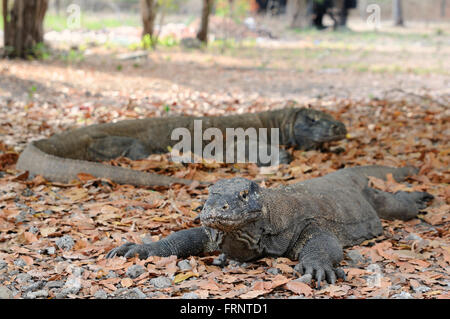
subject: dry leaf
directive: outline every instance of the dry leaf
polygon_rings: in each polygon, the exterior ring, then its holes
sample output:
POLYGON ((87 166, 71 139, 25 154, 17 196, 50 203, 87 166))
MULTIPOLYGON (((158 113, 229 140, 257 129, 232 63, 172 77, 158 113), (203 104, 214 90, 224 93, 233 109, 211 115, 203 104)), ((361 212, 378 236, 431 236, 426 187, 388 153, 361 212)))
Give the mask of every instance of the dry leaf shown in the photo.
POLYGON ((269 292, 270 291, 264 290, 251 290, 246 293, 240 295, 238 296, 242 299, 253 299, 260 296, 265 294, 269 292))
POLYGON ((304 283, 297 281, 290 281, 285 285, 286 289, 287 289, 299 295, 303 295, 306 297, 308 297, 312 295, 313 290, 311 287, 304 283))
POLYGON ((188 272, 184 273, 181 273, 175 276, 174 281, 173 280, 174 284, 175 284, 179 283, 185 280, 194 276, 198 277, 199 276, 191 271, 188 272))
POLYGON ((127 288, 133 285, 133 280, 129 278, 123 278, 120 282, 122 286, 122 287, 127 288))

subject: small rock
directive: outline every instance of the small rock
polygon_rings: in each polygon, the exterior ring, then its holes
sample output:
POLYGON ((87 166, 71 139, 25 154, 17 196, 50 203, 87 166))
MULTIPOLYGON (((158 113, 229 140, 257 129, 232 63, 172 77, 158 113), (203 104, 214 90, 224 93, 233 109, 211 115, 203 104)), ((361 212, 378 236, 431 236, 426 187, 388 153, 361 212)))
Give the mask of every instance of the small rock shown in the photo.
POLYGON ((364 263, 365 260, 361 253, 357 250, 349 250, 346 254, 348 258, 353 265, 355 265, 359 263, 364 263))
POLYGON ((137 297, 132 299, 145 299, 147 296, 138 288, 136 287, 131 290, 130 295, 133 295, 137 297))
POLYGON ((7 262, 3 261, 5 260, 0 260, 0 270, 1 270, 7 267, 7 262))
POLYGON ((18 266, 19 267, 25 267, 27 265, 25 261, 23 259, 19 258, 14 261, 14 265, 18 266))
POLYGON ((133 279, 138 277, 142 274, 145 273, 146 269, 141 265, 136 264, 131 266, 127 269, 126 274, 127 276, 133 279))
POLYGON ((16 223, 20 223, 26 221, 27 219, 27 212, 25 211, 20 211, 20 213, 15 217, 15 221, 16 223))
POLYGON ((72 237, 68 235, 64 235, 56 240, 56 242, 55 242, 58 247, 63 250, 71 250, 75 244, 75 243, 72 237))
POLYGON ((399 290, 403 287, 400 285, 393 285, 389 287, 389 290, 399 290))
POLYGON ((392 295, 391 299, 414 299, 411 295, 410 293, 402 291, 401 293, 396 294, 392 295))
POLYGON ((43 281, 40 281, 33 283, 29 285, 22 287, 22 290, 25 292, 29 292, 39 290, 43 288, 45 284, 45 282, 43 281))
POLYGON ((107 294, 103 289, 100 289, 95 292, 94 297, 96 299, 107 299, 108 295, 107 294))
POLYGON ((19 273, 16 277, 17 282, 21 284, 23 284, 29 282, 32 278, 32 276, 27 273, 19 273))
POLYGON ((163 276, 158 276, 160 277, 152 278, 149 282, 156 288, 160 288, 158 289, 166 288, 170 287, 172 285, 172 281, 168 278, 163 276))
POLYGON ((369 265, 368 265, 366 269, 368 272, 375 273, 381 273, 381 269, 379 265, 375 264, 371 264, 369 265))
POLYGON ((412 241, 421 241, 422 239, 419 235, 412 233, 410 233, 405 239, 405 240, 412 241))
POLYGON ((294 280, 295 281, 304 283, 309 285, 311 283, 312 279, 312 275, 310 274, 306 274, 304 275, 299 278, 294 280))
POLYGON ((55 288, 62 288, 64 285, 65 284, 64 281, 60 280, 54 280, 56 281, 51 281, 47 282, 46 286, 48 289, 55 288))
POLYGON ((224 254, 220 254, 218 257, 213 260, 212 265, 218 266, 220 267, 224 267, 226 264, 226 255, 224 254))
POLYGON ((200 298, 196 293, 192 292, 187 292, 189 293, 184 293, 181 297, 181 299, 198 299, 200 298))
POLYGON ((48 255, 54 255, 55 253, 55 247, 47 247, 45 250, 48 255))
POLYGON ((81 281, 79 277, 77 276, 73 276, 72 274, 67 280, 61 293, 66 294, 64 295, 71 294, 77 294, 81 288, 81 281))
POLYGON ((269 274, 274 275, 278 275, 280 272, 281 271, 277 268, 272 267, 272 268, 267 269, 266 273, 267 272, 269 274))
POLYGON ((182 260, 177 264, 181 271, 187 271, 192 269, 192 267, 189 262, 188 260, 182 260))
POLYGON ((25 296, 25 298, 29 299, 44 298, 48 297, 48 291, 46 290, 37 290, 39 291, 32 292, 28 292, 25 296))
POLYGON ((118 299, 144 299, 148 297, 138 288, 129 289, 127 288, 123 288, 116 290, 114 293, 113 298, 118 299))
POLYGON ((84 269, 82 267, 74 266, 70 265, 69 268, 71 272, 72 276, 79 277, 81 277, 84 272, 84 269))
POLYGON ((416 293, 423 293, 427 292, 431 290, 432 289, 426 286, 419 286, 417 287, 412 287, 413 291, 416 293))
POLYGON ((36 234, 40 231, 39 230, 36 226, 32 226, 27 230, 30 232, 34 234, 36 234))
POLYGON ((9 277, 17 275, 20 273, 18 270, 14 269, 15 270, 12 270, 8 272, 8 276, 11 276, 9 277))
POLYGON ((22 196, 27 197, 33 196, 34 194, 34 192, 28 188, 26 189, 22 192, 22 196))
POLYGON ((4 286, 0 286, 0 299, 11 299, 13 298, 13 294, 12 294, 11 290, 4 286))

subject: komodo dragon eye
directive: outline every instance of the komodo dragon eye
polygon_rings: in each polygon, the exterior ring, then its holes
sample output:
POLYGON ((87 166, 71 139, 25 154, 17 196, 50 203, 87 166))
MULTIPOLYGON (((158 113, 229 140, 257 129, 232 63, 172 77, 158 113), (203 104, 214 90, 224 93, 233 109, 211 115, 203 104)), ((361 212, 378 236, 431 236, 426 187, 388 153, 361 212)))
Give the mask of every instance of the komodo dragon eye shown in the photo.
POLYGON ((239 195, 242 200, 247 201, 248 199, 248 190, 243 190, 245 191, 241 191, 239 195))

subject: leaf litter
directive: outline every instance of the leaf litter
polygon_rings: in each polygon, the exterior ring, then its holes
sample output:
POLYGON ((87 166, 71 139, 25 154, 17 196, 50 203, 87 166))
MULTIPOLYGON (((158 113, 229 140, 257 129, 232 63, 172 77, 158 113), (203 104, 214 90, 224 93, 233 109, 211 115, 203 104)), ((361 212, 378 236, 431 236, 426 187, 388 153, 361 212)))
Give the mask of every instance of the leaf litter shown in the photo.
POLYGON ((262 171, 253 164, 228 165, 216 163, 202 163, 183 165, 170 162, 167 154, 157 155, 138 161, 121 158, 108 162, 114 165, 179 177, 210 181, 237 176, 254 179, 267 188, 320 176, 346 166, 378 164, 395 166, 414 165, 420 168, 420 173, 410 178, 407 185, 396 183, 390 176, 386 181, 370 178, 371 186, 388 191, 426 191, 436 196, 433 204, 422 212, 418 218, 407 222, 383 221, 384 232, 381 236, 345 250, 345 259, 341 264, 349 280, 326 286, 319 290, 313 289, 316 283, 304 283, 296 280, 298 276, 293 269, 295 262, 283 258, 273 259, 267 258, 251 263, 240 264, 232 262, 221 268, 211 264, 216 255, 195 257, 184 260, 191 269, 182 269, 179 265, 182 260, 174 257, 150 257, 146 260, 115 258, 107 261, 104 256, 109 250, 127 240, 140 243, 158 240, 175 231, 198 226, 198 208, 207 197, 207 189, 201 186, 191 187, 176 185, 169 189, 162 187, 149 189, 117 184, 85 174, 78 174, 78 180, 66 184, 49 182, 38 176, 28 179, 28 174, 14 170, 18 155, 28 141, 45 137, 77 124, 81 113, 85 124, 151 116, 164 116, 163 105, 170 104, 179 114, 216 115, 232 112, 259 111, 284 107, 286 100, 251 96, 197 93, 185 88, 185 95, 166 95, 165 101, 139 92, 132 98, 120 91, 114 103, 107 106, 86 104, 81 88, 71 88, 71 100, 55 92, 49 101, 36 99, 32 104, 19 99, 8 101, 9 113, 0 115, 1 133, 8 136, 0 145, 0 280, 14 298, 30 298, 27 286, 42 281, 48 298, 94 298, 104 291, 107 297, 130 296, 134 288, 149 298, 179 298, 191 291, 201 298, 285 298, 294 297, 319 298, 394 298, 401 296, 416 298, 450 298, 450 189, 450 148, 449 109, 441 104, 408 96, 398 99, 314 99, 304 106, 327 111, 345 123, 349 130, 349 138, 337 144, 344 149, 339 154, 291 150, 295 161, 274 171, 262 171), (146 271, 135 279, 127 276, 127 269, 134 265, 141 265, 146 271), (273 268, 276 273, 267 272, 273 268))

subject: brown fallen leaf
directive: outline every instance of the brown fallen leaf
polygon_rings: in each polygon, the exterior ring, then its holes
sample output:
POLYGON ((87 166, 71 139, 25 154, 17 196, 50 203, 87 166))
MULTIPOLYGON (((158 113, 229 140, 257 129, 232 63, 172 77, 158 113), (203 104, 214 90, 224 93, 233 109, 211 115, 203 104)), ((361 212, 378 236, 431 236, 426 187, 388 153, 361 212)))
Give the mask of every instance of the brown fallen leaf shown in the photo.
POLYGON ((292 267, 286 264, 284 264, 278 263, 276 266, 277 269, 281 270, 281 272, 289 274, 293 273, 294 271, 292 267))
POLYGON ((123 278, 120 282, 122 286, 122 287, 127 288, 133 285, 133 280, 129 278, 123 278))
POLYGON ((56 233, 58 228, 56 227, 43 227, 45 228, 41 228, 40 231, 41 236, 46 237, 47 237, 55 233, 56 233))
POLYGON ((18 236, 17 237, 17 241, 22 244, 31 244, 38 241, 38 239, 36 235, 30 232, 24 232, 18 236))
POLYGON ((251 290, 246 293, 239 295, 239 298, 244 299, 253 299, 262 295, 269 293, 271 291, 265 290, 251 290))
POLYGON ((85 182, 92 180, 97 180, 98 178, 92 175, 85 173, 79 173, 78 172, 77 177, 80 181, 85 182))
POLYGON ((89 195, 86 189, 82 188, 69 188, 68 190, 62 193, 63 196, 68 198, 71 202, 77 202, 82 200, 89 196, 89 195))
POLYGON ((19 257, 28 265, 28 266, 33 265, 33 258, 29 256, 23 255, 19 257))
POLYGON ((306 297, 312 296, 313 290, 311 287, 304 283, 297 281, 290 281, 285 285, 286 289, 287 289, 299 295, 303 295, 306 297))
POLYGON ((19 157, 19 154, 14 152, 6 152, 8 153, 4 153, 0 154, 0 170, 4 170, 4 169, 8 168, 16 163, 19 157))

